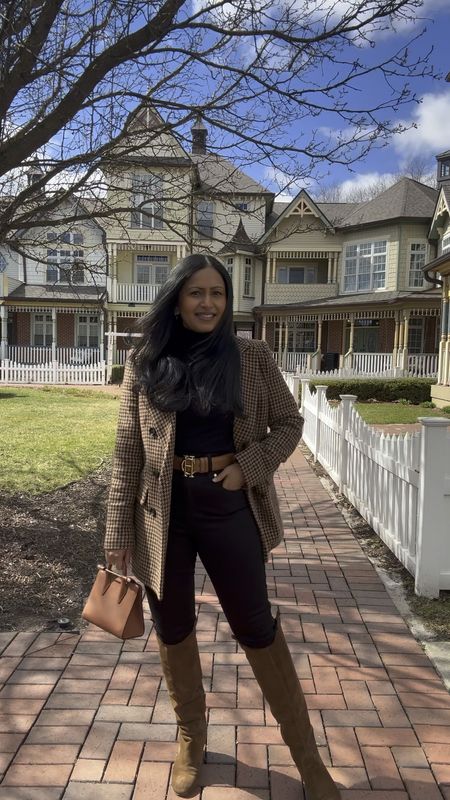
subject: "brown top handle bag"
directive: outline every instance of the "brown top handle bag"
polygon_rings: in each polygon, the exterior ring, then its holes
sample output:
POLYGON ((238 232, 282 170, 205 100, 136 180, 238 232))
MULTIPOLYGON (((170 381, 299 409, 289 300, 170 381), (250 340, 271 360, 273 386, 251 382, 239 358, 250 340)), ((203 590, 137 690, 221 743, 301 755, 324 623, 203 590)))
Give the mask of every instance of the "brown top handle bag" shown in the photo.
POLYGON ((98 565, 98 572, 82 613, 82 618, 94 624, 104 630, 124 640, 142 636, 144 632, 143 601, 142 587, 137 581, 130 577, 121 575, 104 566, 98 565))

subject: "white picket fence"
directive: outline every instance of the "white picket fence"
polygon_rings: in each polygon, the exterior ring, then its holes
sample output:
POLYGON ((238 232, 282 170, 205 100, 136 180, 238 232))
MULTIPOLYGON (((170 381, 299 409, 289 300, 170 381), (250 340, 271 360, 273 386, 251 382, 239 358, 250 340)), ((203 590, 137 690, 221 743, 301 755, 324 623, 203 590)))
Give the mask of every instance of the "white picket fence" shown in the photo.
MULTIPOLYGON (((303 440, 342 492, 401 562, 415 578, 416 594, 438 598, 439 590, 450 590, 450 420, 436 417, 420 418, 421 430, 412 434, 386 435, 366 424, 353 406, 357 396, 342 394, 340 404, 332 405, 326 399, 326 386, 317 386, 315 394, 310 390, 308 379, 302 381, 301 413, 304 418, 303 440)), ((291 377, 290 389, 298 392, 298 377, 293 386, 291 377)))
POLYGON ((5 359, 0 365, 0 383, 15 384, 82 384, 89 385, 105 383, 105 362, 84 365, 68 364, 62 364, 55 361, 51 363, 27 364, 13 362, 5 359))

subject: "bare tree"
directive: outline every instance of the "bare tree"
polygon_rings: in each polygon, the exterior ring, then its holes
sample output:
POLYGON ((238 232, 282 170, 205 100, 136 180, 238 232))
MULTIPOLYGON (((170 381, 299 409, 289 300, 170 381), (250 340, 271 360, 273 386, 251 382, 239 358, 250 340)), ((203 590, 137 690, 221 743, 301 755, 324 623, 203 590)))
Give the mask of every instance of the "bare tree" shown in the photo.
POLYGON ((402 170, 385 175, 370 178, 370 175, 364 184, 347 187, 343 184, 335 184, 323 185, 315 192, 311 192, 316 201, 335 203, 341 202, 348 203, 363 203, 369 201, 389 188, 399 180, 404 177, 410 178, 431 187, 436 189, 436 174, 428 158, 419 156, 410 159, 404 166, 402 170))
POLYGON ((130 199, 124 198, 122 206, 111 209, 106 199, 105 174, 109 180, 147 147, 162 141, 160 136, 170 132, 183 147, 194 120, 201 118, 210 129, 209 150, 231 156, 242 167, 258 161, 303 179, 319 164, 353 163, 375 146, 381 146, 398 127, 391 117, 400 106, 416 99, 410 79, 432 73, 425 50, 414 34, 414 48, 406 45, 377 60, 374 44, 379 33, 417 15, 422 0, 350 0, 337 6, 329 0, 280 0, 275 4, 266 0, 152 0, 4 0, 0 12, 0 241, 18 247, 18 232, 90 218, 93 208, 82 203, 73 203, 73 214, 67 218, 67 198, 96 197, 95 213, 98 219, 130 209, 130 199), (155 111, 152 129, 132 137, 133 109, 143 103, 155 111), (387 90, 375 101, 360 91, 365 79, 376 75, 387 90), (310 137, 302 132, 305 119, 317 119, 317 129, 310 137))

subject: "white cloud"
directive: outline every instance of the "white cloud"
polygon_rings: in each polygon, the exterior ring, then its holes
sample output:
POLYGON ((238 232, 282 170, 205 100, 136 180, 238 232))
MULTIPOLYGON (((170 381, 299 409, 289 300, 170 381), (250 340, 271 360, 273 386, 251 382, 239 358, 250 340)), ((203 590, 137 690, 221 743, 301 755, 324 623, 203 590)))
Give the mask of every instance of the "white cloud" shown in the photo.
POLYGON ((393 144, 401 159, 400 164, 402 165, 410 159, 418 156, 425 157, 431 157, 449 148, 450 90, 446 88, 445 92, 428 94, 423 97, 420 105, 414 109, 410 119, 402 121, 404 125, 414 125, 414 127, 394 137, 393 144))
POLYGON ((290 202, 298 193, 302 189, 308 190, 313 186, 314 182, 312 178, 297 176, 292 176, 281 169, 273 167, 267 167, 264 172, 264 179, 266 183, 276 194, 276 202, 290 202))
POLYGON ((397 178, 393 173, 366 172, 356 175, 353 177, 344 181, 339 185, 342 193, 342 200, 344 201, 360 190, 364 190, 366 191, 375 186, 380 187, 380 191, 383 191, 384 186, 393 184, 397 178))

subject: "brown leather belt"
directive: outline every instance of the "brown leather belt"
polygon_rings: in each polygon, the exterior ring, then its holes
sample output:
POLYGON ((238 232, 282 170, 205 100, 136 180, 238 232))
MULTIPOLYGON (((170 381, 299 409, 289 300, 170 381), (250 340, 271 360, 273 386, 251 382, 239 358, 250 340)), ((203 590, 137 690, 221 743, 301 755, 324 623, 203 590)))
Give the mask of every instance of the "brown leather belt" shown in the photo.
POLYGON ((190 455, 178 456, 174 456, 173 465, 173 469, 182 471, 185 477, 194 477, 195 474, 212 472, 220 470, 231 464, 235 461, 235 454, 231 453, 217 456, 211 456, 197 457, 190 455))

